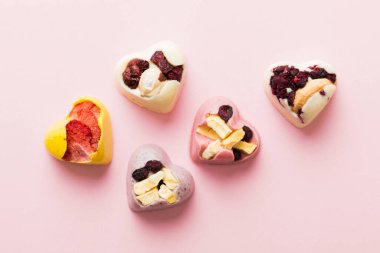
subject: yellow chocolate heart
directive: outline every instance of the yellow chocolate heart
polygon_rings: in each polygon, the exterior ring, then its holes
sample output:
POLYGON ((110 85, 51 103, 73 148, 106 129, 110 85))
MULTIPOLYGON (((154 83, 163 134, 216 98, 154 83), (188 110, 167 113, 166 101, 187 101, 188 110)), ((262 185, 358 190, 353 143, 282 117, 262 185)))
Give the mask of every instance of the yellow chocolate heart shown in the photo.
POLYGON ((71 112, 67 115, 65 119, 59 121, 52 125, 47 131, 45 137, 45 145, 49 153, 57 159, 76 163, 89 164, 107 164, 111 162, 112 158, 112 131, 109 113, 103 104, 98 99, 91 97, 83 97, 74 102, 71 112))

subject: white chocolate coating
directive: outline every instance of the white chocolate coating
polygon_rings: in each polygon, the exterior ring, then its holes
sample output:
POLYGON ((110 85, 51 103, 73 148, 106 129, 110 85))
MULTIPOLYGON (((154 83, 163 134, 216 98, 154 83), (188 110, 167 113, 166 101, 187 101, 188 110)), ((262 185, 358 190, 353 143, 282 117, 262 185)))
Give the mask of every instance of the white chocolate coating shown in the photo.
POLYGON ((268 68, 265 78, 264 85, 265 91, 270 101, 285 118, 294 125, 299 128, 303 128, 310 124, 318 115, 325 107, 329 102, 331 98, 334 94, 336 89, 336 83, 327 85, 323 89, 325 93, 324 96, 317 92, 310 96, 302 108, 302 115, 301 113, 302 121, 298 116, 291 108, 288 104, 287 99, 279 99, 274 95, 272 93, 270 85, 270 79, 273 74, 273 68, 278 66, 287 65, 297 67, 301 72, 307 69, 311 66, 317 65, 325 70, 330 73, 335 73, 332 67, 328 64, 324 62, 320 61, 311 61, 303 64, 295 64, 287 62, 279 62, 272 65, 268 68))
POLYGON ((186 71, 184 55, 178 46, 172 42, 164 41, 156 44, 143 51, 125 56, 117 63, 115 77, 117 86, 121 93, 126 96, 129 100, 138 105, 149 110, 159 113, 168 113, 173 109, 180 95, 182 89, 186 71), (162 51, 169 63, 170 63, 174 66, 183 65, 183 72, 181 82, 174 80, 159 81, 157 74, 158 67, 149 60, 155 51, 162 51), (144 60, 149 61, 150 65, 149 69, 143 72, 141 76, 138 88, 134 89, 129 88, 123 81, 122 75, 129 61, 135 58, 138 58, 144 60))

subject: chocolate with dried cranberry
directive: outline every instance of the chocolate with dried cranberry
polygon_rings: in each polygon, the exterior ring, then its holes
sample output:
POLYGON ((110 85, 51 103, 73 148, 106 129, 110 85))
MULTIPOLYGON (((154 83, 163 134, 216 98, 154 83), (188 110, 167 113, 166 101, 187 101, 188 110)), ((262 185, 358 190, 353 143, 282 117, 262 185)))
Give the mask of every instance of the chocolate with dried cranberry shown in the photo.
POLYGON ((173 109, 179 97, 183 85, 182 80, 185 73, 185 60, 181 50, 177 45, 171 42, 165 41, 156 44, 142 52, 132 54, 121 59, 117 65, 116 78, 119 89, 126 97, 136 104, 155 112, 162 113, 168 113, 173 109))
POLYGON ((289 121, 298 127, 303 127, 309 124, 318 114, 322 110, 334 93, 336 88, 335 84, 336 80, 336 75, 329 65, 321 62, 314 62, 301 65, 287 64, 282 63, 270 68, 266 85, 266 92, 271 101, 289 121))

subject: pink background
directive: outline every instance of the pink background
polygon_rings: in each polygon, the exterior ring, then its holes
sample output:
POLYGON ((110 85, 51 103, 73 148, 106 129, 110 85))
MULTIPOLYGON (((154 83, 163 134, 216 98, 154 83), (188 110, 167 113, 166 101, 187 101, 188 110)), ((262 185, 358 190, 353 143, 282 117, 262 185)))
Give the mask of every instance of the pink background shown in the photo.
POLYGON ((1 115, 0 226, 0 252, 165 252, 346 252, 380 252, 380 179, 379 128, 380 59, 379 4, 377 0, 343 1, 230 1, 121 1, 84 0, 78 1, 0 0, 0 111, 1 115), (172 114, 162 116, 141 109, 131 103, 118 92, 113 82, 113 66, 124 54, 140 50, 162 39, 171 39, 182 46, 188 61, 188 78, 180 100, 172 114), (226 95, 235 102, 244 116, 254 124, 261 135, 262 150, 254 161, 234 167, 212 167, 193 163, 188 156, 188 142, 193 117, 199 105, 213 95, 226 95), (273 108, 265 96, 262 85, 263 73, 268 65, 279 60, 303 61, 316 58, 324 60, 335 66, 338 76, 338 90, 332 102, 312 126, 304 130, 295 129, 273 108), (43 145, 43 135, 47 126, 67 113, 72 102, 81 95, 94 95, 106 103, 112 118, 114 137, 114 156, 112 164, 106 167, 86 167, 59 162, 48 155, 43 145), (196 191, 191 200, 183 206, 162 212, 135 214, 128 209, 125 190, 126 166, 131 152, 141 144, 150 142, 162 145, 175 162, 189 169, 196 180, 196 191))

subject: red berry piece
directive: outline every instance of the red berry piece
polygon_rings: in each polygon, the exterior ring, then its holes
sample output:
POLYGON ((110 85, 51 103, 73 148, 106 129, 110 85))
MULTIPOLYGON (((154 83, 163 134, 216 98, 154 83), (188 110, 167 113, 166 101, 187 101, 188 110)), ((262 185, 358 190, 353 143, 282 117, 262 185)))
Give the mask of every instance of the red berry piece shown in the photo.
POLYGON ((160 161, 156 160, 151 160, 146 163, 145 168, 154 173, 155 173, 159 171, 164 167, 162 163, 160 161))
POLYGON ((279 75, 279 74, 284 72, 284 71, 287 66, 278 66, 274 68, 272 69, 274 70, 272 70, 275 75, 279 75))
POLYGON ((168 74, 167 72, 167 79, 170 80, 174 80, 181 81, 183 70, 182 64, 181 66, 177 66, 172 69, 168 74))
POLYGON ((122 76, 124 82, 128 87, 132 89, 136 89, 138 86, 140 79, 142 73, 149 68, 149 62, 147 61, 135 58, 129 61, 126 68, 123 73, 122 76))
POLYGON ((234 155, 234 161, 236 161, 241 160, 242 156, 241 151, 237 149, 233 148, 232 150, 234 155))
POLYGON ((245 133, 245 134, 242 140, 243 141, 250 142, 253 137, 253 133, 251 129, 247 126, 243 126, 243 128, 242 128, 245 133))
POLYGON ((182 77, 183 70, 183 66, 182 65, 176 66, 171 65, 166 58, 162 51, 157 51, 152 55, 151 60, 154 64, 156 64, 163 74, 165 76, 163 77, 160 76, 160 81, 169 80, 174 80, 181 81, 182 77))
POLYGON ((157 65, 160 70, 165 74, 169 73, 173 68, 173 67, 167 60, 162 51, 157 51, 152 55, 151 60, 152 62, 157 65))
POLYGON ((219 107, 218 113, 219 117, 220 117, 227 123, 230 118, 231 118, 233 114, 233 110, 231 106, 229 105, 223 105, 219 107))
POLYGON ((145 168, 139 168, 141 169, 137 169, 132 173, 132 177, 138 182, 139 182, 147 178, 149 174, 149 170, 145 168))

